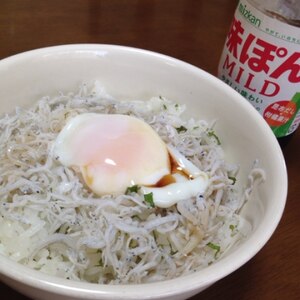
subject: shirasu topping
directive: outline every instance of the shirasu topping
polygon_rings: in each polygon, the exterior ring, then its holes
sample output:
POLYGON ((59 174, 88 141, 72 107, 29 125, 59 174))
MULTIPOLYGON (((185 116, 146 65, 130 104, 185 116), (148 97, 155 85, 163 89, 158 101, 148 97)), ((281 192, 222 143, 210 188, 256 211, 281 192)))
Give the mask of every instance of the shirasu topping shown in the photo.
POLYGON ((110 284, 150 282, 174 278, 206 267, 224 255, 229 249, 247 236, 252 227, 239 213, 245 202, 250 198, 254 184, 265 177, 264 172, 255 164, 249 175, 249 180, 243 192, 237 190, 236 185, 238 166, 225 161, 220 139, 214 131, 213 126, 202 120, 183 120, 181 115, 185 108, 162 97, 155 97, 146 102, 136 101, 118 101, 109 96, 97 82, 91 91, 84 84, 78 93, 61 94, 55 98, 44 97, 30 109, 17 108, 14 115, 5 115, 0 122, 0 253, 36 270, 71 280, 110 284), (78 169, 62 165, 53 152, 53 145, 59 133, 70 118, 87 112, 106 114, 124 114, 137 117, 150 125, 170 148, 181 154, 187 164, 195 167, 193 171, 200 170, 208 175, 209 184, 205 191, 200 192, 167 208, 157 207, 153 198, 156 194, 139 186, 130 186, 124 194, 115 196, 109 195, 97 196, 85 184, 78 169))

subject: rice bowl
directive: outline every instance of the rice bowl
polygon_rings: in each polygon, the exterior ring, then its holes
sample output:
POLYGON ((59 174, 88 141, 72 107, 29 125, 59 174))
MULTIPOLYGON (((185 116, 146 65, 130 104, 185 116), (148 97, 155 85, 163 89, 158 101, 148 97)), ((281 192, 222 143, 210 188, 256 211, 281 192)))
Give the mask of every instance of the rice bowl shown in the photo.
POLYGON ((44 95, 54 95, 59 91, 65 92, 76 89, 82 81, 99 80, 117 99, 147 99, 155 94, 165 96, 187 106, 187 115, 207 119, 217 119, 216 129, 220 137, 228 160, 241 164, 237 182, 245 183, 253 160, 257 158, 268 175, 265 184, 254 191, 254 199, 243 208, 242 215, 251 225, 253 229, 248 238, 237 247, 230 251, 216 263, 192 274, 176 279, 147 284, 106 286, 87 283, 73 283, 33 271, 25 268, 24 272, 28 275, 21 286, 14 270, 24 270, 22 266, 3 258, 3 271, 1 258, 1 271, 4 275, 4 281, 9 283, 26 294, 44 299, 51 298, 51 293, 60 294, 62 300, 70 292, 69 299, 125 299, 140 299, 144 297, 144 289, 148 290, 147 299, 183 299, 196 293, 233 271, 251 258, 267 241, 275 229, 283 211, 286 195, 286 171, 281 151, 272 133, 254 109, 238 95, 215 78, 194 67, 174 59, 146 51, 115 46, 95 45, 73 45, 37 50, 4 60, 0 64, 2 98, 9 99, 1 109, 3 113, 12 111, 17 106, 27 107, 44 95), (35 71, 24 79, 23 72, 28 66, 33 67, 35 71), (238 107, 240 113, 232 120, 232 111, 238 107), (19 87, 15 93, 10 93, 12 85, 19 87), (42 288, 38 297, 33 287, 42 288), (256 134, 251 134, 246 127, 251 126, 256 134), (272 201, 275 197, 279 199, 275 206, 272 201), (6 264, 10 265, 9 271, 4 271, 6 264), (41 279, 35 283, 34 276, 41 279), (222 113, 218 108, 222 103, 222 113), (75 285, 78 290, 73 290, 75 285))
POLYGON ((15 114, 7 115, 0 120, 2 145, 0 153, 1 176, 0 229, 1 253, 20 263, 45 273, 71 280, 105 284, 128 284, 161 281, 185 275, 207 267, 225 255, 234 246, 246 239, 251 231, 251 224, 239 215, 245 203, 252 200, 252 192, 258 183, 265 180, 265 172, 255 164, 249 172, 248 181, 242 190, 235 188, 239 165, 225 161, 220 139, 213 129, 214 123, 192 119, 184 121, 181 117, 186 107, 159 96, 146 101, 119 101, 106 93, 100 84, 96 83, 90 91, 85 84, 77 93, 62 94, 52 98, 44 97, 28 110, 17 108, 15 114))

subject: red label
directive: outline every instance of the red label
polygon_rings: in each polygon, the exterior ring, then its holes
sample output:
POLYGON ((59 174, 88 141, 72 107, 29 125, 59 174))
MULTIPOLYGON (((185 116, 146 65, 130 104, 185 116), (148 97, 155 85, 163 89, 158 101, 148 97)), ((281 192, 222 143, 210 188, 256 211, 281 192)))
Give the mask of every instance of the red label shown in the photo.
POLYGON ((263 116, 264 118, 270 126, 280 126, 288 122, 295 114, 297 110, 297 107, 295 103, 291 101, 285 100, 281 101, 278 101, 269 105, 265 110, 263 116))
POLYGON ((247 64, 250 70, 256 73, 262 72, 270 76, 270 78, 279 79, 285 72, 288 76, 288 81, 292 83, 300 83, 300 52, 289 52, 287 48, 278 46, 260 38, 251 33, 245 35, 244 29, 240 20, 234 18, 227 38, 226 46, 230 54, 232 54, 234 58, 238 59, 240 63, 247 64), (280 65, 272 69, 272 66, 274 61, 280 61, 280 65))

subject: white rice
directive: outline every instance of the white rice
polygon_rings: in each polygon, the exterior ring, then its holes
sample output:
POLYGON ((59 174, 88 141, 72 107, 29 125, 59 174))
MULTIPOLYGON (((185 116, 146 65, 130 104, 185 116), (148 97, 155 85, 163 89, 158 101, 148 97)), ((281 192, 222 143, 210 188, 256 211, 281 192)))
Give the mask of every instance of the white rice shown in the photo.
POLYGON ((78 93, 62 94, 54 98, 45 97, 28 110, 17 108, 14 115, 5 115, 0 122, 0 253, 20 263, 42 272, 73 280, 108 284, 149 282, 169 279, 202 269, 219 259, 234 245, 244 239, 251 230, 251 225, 239 215, 240 209, 250 197, 254 184, 265 176, 263 171, 255 166, 251 172, 243 193, 237 190, 234 183, 238 170, 238 165, 226 162, 220 142, 211 125, 203 120, 183 120, 181 116, 185 108, 162 97, 155 97, 146 102, 132 101, 120 102, 107 95, 97 82, 91 92, 84 84, 78 93), (92 193, 85 185, 76 170, 61 165, 51 154, 53 143, 68 119, 84 112, 132 114, 151 125, 165 142, 173 146, 203 171, 208 173, 210 180, 209 186, 204 195, 200 194, 196 197, 182 201, 167 209, 149 207, 140 193, 134 193, 113 197, 109 195, 100 197, 92 193))

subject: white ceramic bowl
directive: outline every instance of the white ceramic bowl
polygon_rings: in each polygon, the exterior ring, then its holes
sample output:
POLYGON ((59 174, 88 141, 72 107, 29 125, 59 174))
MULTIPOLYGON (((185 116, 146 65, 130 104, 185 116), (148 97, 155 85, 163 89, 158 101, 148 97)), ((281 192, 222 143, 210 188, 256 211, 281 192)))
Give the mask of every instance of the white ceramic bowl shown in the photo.
POLYGON ((60 91, 76 90, 83 81, 88 82, 97 79, 104 85, 109 93, 120 99, 127 98, 147 99, 154 95, 163 95, 177 102, 186 103, 189 115, 209 120, 217 119, 217 132, 220 137, 228 159, 240 163, 241 167, 240 181, 244 182, 253 160, 257 158, 266 172, 267 180, 255 193, 255 199, 245 206, 243 213, 253 226, 253 231, 247 240, 236 249, 216 263, 199 272, 183 277, 163 282, 135 285, 101 285, 73 282, 49 276, 22 266, 1 255, 0 266, 1 279, 7 284, 24 294, 35 299, 114 299, 136 299, 185 299, 201 291, 240 267, 254 256, 264 245, 272 235, 283 213, 287 192, 287 177, 284 159, 280 148, 272 132, 254 108, 236 92, 216 78, 193 66, 178 60, 152 52, 125 47, 106 45, 67 45, 40 49, 20 54, 0 61, 0 113, 9 112, 16 106, 27 106, 45 95, 53 95, 60 91))

